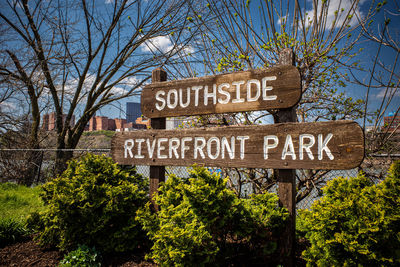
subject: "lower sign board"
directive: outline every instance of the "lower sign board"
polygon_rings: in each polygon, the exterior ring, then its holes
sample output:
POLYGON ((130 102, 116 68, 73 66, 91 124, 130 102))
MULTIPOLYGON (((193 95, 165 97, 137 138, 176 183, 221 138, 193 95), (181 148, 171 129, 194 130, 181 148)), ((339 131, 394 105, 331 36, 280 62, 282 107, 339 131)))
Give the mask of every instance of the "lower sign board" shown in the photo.
POLYGON ((364 135, 362 130, 356 122, 350 121, 330 121, 328 122, 304 123, 290 123, 267 125, 222 127, 168 130, 148 130, 116 133, 113 138, 111 149, 112 157, 117 163, 125 165, 146 165, 189 166, 193 164, 205 166, 286 169, 349 169, 359 166, 364 157, 364 135))

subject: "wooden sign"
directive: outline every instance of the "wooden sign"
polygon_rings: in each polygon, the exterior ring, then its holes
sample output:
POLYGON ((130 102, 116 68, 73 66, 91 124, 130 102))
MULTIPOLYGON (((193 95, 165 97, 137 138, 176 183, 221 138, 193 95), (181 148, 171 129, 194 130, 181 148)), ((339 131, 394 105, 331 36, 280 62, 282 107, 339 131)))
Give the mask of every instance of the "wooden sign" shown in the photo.
POLYGON ((301 80, 300 75, 296 67, 292 66, 280 66, 269 69, 253 70, 196 78, 164 82, 155 82, 144 87, 141 97, 141 109, 144 116, 151 118, 184 116, 249 111, 272 109, 288 108, 297 104, 301 97, 301 80))
POLYGON ((364 155, 363 131, 355 121, 330 121, 328 122, 304 123, 288 123, 269 125, 247 126, 238 126, 192 129, 170 130, 151 130, 116 133, 112 141, 111 150, 112 158, 120 164, 129 165, 149 165, 188 166, 195 164, 206 166, 241 167, 250 168, 308 169, 348 169, 356 167, 362 162, 364 155))

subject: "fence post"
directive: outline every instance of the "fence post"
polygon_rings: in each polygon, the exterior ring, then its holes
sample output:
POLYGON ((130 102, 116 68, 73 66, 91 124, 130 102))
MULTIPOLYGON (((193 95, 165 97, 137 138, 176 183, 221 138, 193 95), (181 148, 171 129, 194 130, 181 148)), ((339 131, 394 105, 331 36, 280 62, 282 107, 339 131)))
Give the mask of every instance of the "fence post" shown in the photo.
POLYGON ((40 151, 40 159, 38 167, 37 182, 38 185, 40 182, 40 178, 42 165, 43 163, 44 151, 42 151, 44 150, 40 151))
MULTIPOLYGON (((159 185, 160 182, 164 182, 165 180, 165 166, 150 166, 150 187, 149 192, 151 200, 153 204, 153 208, 158 211, 158 207, 159 206, 155 205, 153 197, 157 192, 159 185)), ((152 83, 166 81, 167 79, 167 73, 161 68, 157 68, 152 71, 152 83)), ((165 129, 166 127, 166 118, 154 118, 152 119, 151 120, 151 128, 154 129, 165 129)))
MULTIPOLYGON (((280 253, 281 257, 283 257, 283 266, 295 266, 295 229, 296 207, 296 182, 295 177, 296 174, 294 169, 277 169, 278 185, 278 193, 280 205, 287 208, 289 212, 289 220, 286 225, 283 235, 281 236, 280 253)), ((297 122, 296 107, 291 108, 278 110, 274 115, 274 123, 297 122)), ((279 65, 294 65, 294 55, 292 49, 287 48, 281 51, 279 57, 279 65)))

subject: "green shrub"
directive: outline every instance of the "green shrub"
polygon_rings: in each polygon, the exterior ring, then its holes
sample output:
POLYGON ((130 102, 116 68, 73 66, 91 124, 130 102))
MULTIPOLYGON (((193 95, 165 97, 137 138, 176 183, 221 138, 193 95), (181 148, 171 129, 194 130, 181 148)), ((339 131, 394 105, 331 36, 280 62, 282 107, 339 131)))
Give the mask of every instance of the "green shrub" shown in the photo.
POLYGON ((250 253, 256 257, 261 258, 265 256, 270 255, 276 251, 280 235, 284 229, 285 223, 289 216, 287 209, 278 207, 279 197, 275 194, 266 193, 262 194, 252 195, 250 199, 241 200, 245 203, 245 209, 247 210, 250 217, 243 226, 246 228, 241 231, 246 233, 246 238, 251 249, 250 253))
POLYGON ((111 252, 116 251, 120 252, 134 249, 142 242, 145 235, 139 223, 135 220, 135 215, 138 208, 144 206, 148 199, 148 182, 133 169, 123 170, 108 157, 88 154, 78 160, 74 160, 70 162, 65 172, 59 177, 43 185, 43 191, 42 198, 46 206, 46 210, 40 213, 40 224, 36 214, 31 221, 36 221, 36 225, 42 225, 38 238, 41 244, 57 245, 60 249, 67 249, 82 244, 93 246, 104 252, 111 252))
POLYGON ((16 242, 24 240, 29 233, 24 224, 20 221, 15 220, 7 218, 6 219, 2 218, 0 220, 0 247, 3 247, 16 242))
POLYGON ((66 255, 64 257, 59 266, 62 267, 71 267, 75 266, 86 267, 100 267, 101 265, 101 257, 99 253, 97 252, 95 248, 89 248, 88 246, 84 245, 79 245, 77 249, 70 252, 66 255))
POLYGON ((222 179, 216 174, 211 174, 204 168, 194 167, 190 174, 190 178, 179 178, 174 175, 170 175, 166 182, 159 189, 159 193, 154 200, 159 207, 158 213, 152 213, 148 204, 147 209, 138 211, 138 217, 153 242, 153 246, 149 255, 156 263, 162 266, 189 266, 193 265, 200 266, 211 264, 225 264, 229 261, 233 261, 235 257, 242 254, 243 250, 261 249, 267 254, 272 253, 276 247, 271 241, 271 229, 280 229, 287 215, 285 210, 277 207, 277 198, 269 194, 254 197, 250 200, 241 200, 230 190, 226 188, 226 180, 222 179))
POLYGON ((400 162, 396 162, 392 166, 386 179, 379 184, 375 185, 361 173, 357 177, 346 179, 342 177, 332 180, 323 190, 325 195, 313 204, 310 211, 303 211, 301 215, 307 232, 306 236, 312 245, 303 253, 304 258, 311 264, 321 266, 399 266, 400 260, 400 162))

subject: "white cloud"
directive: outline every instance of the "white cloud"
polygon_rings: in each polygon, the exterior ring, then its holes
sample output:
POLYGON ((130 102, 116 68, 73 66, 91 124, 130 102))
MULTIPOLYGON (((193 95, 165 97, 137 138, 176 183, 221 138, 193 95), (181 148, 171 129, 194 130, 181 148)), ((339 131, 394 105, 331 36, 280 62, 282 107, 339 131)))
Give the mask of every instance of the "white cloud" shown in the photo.
POLYGON ((116 86, 112 88, 110 92, 115 95, 119 95, 119 96, 127 94, 128 92, 127 90, 121 87, 116 86))
MULTIPOLYGON (((398 88, 389 88, 386 94, 386 98, 387 98, 393 95, 393 97, 400 97, 400 89, 398 88)), ((386 90, 386 88, 384 88, 380 90, 376 96, 376 97, 381 99, 384 98, 386 90)))
MULTIPOLYGON (((72 100, 76 92, 77 87, 79 82, 79 78, 75 78, 68 80, 62 89, 61 85, 56 86, 59 94, 64 90, 64 94, 67 99, 72 100)), ((109 91, 116 96, 120 96, 129 92, 125 88, 137 83, 139 81, 134 77, 130 77, 117 84, 109 91)), ((84 81, 80 94, 79 98, 79 102, 85 101, 87 96, 93 85, 95 81, 96 77, 95 75, 88 75, 84 81)))
POLYGON ((185 54, 194 53, 195 51, 193 47, 189 45, 188 45, 186 46, 182 49, 183 54, 184 53, 185 54))
POLYGON ((141 46, 141 50, 144 52, 154 52, 152 53, 160 52, 164 53, 173 52, 175 53, 179 51, 184 54, 194 53, 195 49, 191 46, 187 45, 184 47, 180 45, 174 45, 170 38, 167 36, 159 36, 148 40, 143 44, 141 46))
POLYGON ((11 111, 16 110, 17 107, 15 103, 10 102, 6 101, 2 102, 0 104, 0 110, 1 110, 5 111, 3 110, 11 111))
MULTIPOLYGON (((78 77, 67 81, 64 87, 58 86, 57 90, 61 93, 62 89, 64 89, 64 93, 67 95, 71 95, 72 96, 75 94, 79 81, 78 77)), ((83 83, 82 90, 82 94, 88 93, 91 88, 92 87, 95 80, 95 76, 94 75, 90 75, 88 76, 87 76, 83 83)))
POLYGON ((278 22, 279 25, 283 24, 282 23, 287 21, 287 16, 282 16, 284 17, 279 18, 277 22, 278 22))
MULTIPOLYGON (((362 18, 362 12, 360 11, 360 7, 365 0, 359 2, 358 5, 356 4, 353 5, 354 0, 330 0, 332 1, 327 1, 327 5, 326 26, 328 29, 332 27, 333 22, 336 20, 335 27, 340 27, 345 21, 348 15, 354 15, 350 20, 349 26, 355 26, 358 22, 356 16, 357 13, 362 18)), ((311 26, 314 22, 314 16, 315 6, 313 6, 313 9, 305 11, 305 26, 307 27, 311 26)), ((318 20, 321 13, 322 5, 322 1, 318 1, 318 3, 316 11, 317 11, 316 15, 318 20)))
POLYGON ((136 77, 132 76, 124 79, 116 86, 113 87, 110 92, 115 95, 119 96, 124 95, 128 93, 130 89, 139 83, 139 81, 136 77))
POLYGON ((160 36, 153 38, 145 41, 145 42, 141 47, 142 51, 147 52, 156 51, 167 52, 171 51, 174 47, 174 46, 171 40, 168 36, 160 36))

